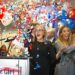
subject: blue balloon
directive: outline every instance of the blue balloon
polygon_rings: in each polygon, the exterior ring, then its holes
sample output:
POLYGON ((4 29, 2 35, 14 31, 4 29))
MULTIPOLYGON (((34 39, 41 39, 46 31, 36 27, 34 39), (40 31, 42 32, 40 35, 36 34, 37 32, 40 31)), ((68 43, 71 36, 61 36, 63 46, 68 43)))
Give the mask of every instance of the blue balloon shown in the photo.
POLYGON ((67 25, 71 30, 74 28, 74 20, 70 19, 66 19, 67 25))
POLYGON ((68 26, 71 30, 74 28, 74 20, 72 19, 67 19, 69 18, 65 19, 62 19, 61 22, 62 22, 64 26, 68 26))
POLYGON ((61 22, 64 24, 62 25, 67 25, 66 19, 62 19, 61 22))
POLYGON ((67 11, 63 10, 62 11, 58 11, 57 16, 57 18, 61 20, 62 19, 66 19, 67 17, 67 11))
POLYGON ((67 17, 67 11, 63 10, 62 11, 62 19, 66 19, 67 17))

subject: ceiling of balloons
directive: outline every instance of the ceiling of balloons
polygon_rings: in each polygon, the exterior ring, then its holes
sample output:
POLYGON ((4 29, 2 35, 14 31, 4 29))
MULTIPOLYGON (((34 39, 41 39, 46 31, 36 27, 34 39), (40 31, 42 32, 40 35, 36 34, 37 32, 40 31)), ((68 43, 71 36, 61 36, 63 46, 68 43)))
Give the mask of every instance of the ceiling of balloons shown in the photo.
POLYGON ((70 29, 73 29, 75 26, 74 27, 75 23, 75 9, 71 7, 71 3, 70 0, 0 0, 0 33, 1 35, 4 31, 4 33, 9 30, 10 31, 12 30, 10 29, 15 30, 22 29, 22 32, 26 31, 24 30, 30 27, 28 26, 33 24, 34 26, 36 23, 40 23, 44 25, 47 30, 48 27, 59 28, 63 25, 66 25, 70 27, 70 29))

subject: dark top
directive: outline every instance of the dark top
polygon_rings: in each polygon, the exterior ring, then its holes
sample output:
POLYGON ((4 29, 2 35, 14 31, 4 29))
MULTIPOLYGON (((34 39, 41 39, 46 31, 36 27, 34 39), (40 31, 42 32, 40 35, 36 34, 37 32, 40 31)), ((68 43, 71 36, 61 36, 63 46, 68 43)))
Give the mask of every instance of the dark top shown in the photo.
POLYGON ((51 74, 52 70, 52 66, 55 62, 55 53, 52 46, 50 42, 36 42, 29 44, 32 46, 29 46, 29 52, 31 57, 30 62, 30 75, 53 75, 51 74))

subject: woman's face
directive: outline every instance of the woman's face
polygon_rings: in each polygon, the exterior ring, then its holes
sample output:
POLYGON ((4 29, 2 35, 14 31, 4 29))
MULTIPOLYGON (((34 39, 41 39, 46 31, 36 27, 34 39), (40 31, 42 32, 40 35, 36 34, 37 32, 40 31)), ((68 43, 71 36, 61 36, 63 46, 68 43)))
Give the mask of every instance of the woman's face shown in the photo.
POLYGON ((45 35, 45 30, 43 26, 37 26, 35 35, 37 39, 37 40, 41 40, 44 39, 45 35))
POLYGON ((61 35, 61 38, 65 39, 63 40, 68 40, 70 36, 70 29, 66 27, 64 28, 63 29, 60 35, 61 35))

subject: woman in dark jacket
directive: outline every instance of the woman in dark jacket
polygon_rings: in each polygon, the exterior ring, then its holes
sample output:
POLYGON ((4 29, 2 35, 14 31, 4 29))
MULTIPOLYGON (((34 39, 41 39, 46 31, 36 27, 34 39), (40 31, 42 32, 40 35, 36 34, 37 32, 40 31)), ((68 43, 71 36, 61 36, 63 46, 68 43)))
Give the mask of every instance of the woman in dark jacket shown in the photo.
POLYGON ((45 28, 41 25, 37 25, 35 29, 36 29, 35 35, 36 39, 36 41, 34 41, 34 42, 30 44, 29 48, 29 52, 31 57, 30 62, 30 75, 53 75, 52 72, 53 68, 52 70, 52 66, 55 62, 55 54, 52 46, 50 42, 45 42, 44 38, 45 40, 45 28))

